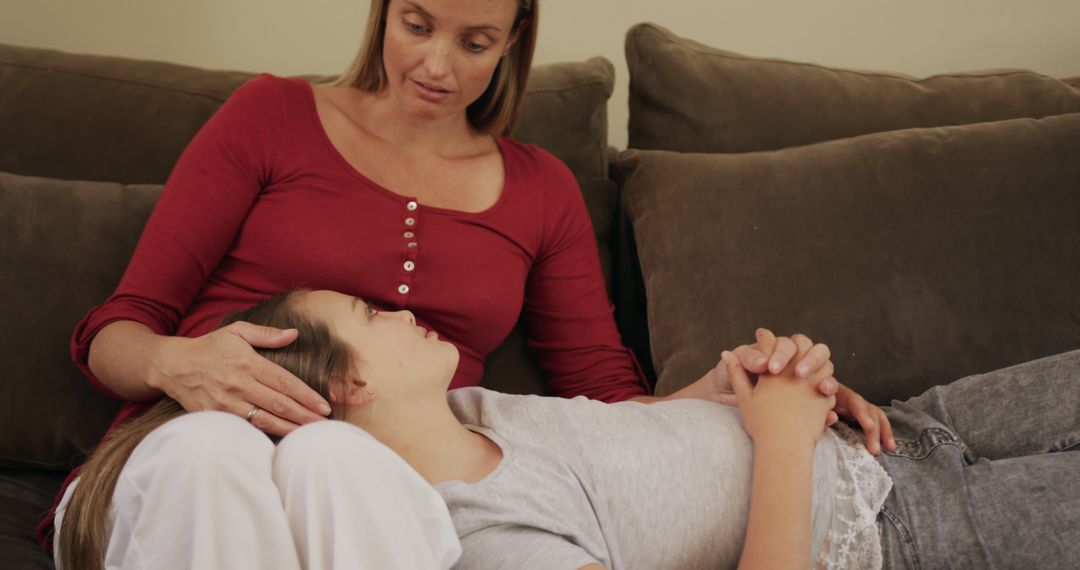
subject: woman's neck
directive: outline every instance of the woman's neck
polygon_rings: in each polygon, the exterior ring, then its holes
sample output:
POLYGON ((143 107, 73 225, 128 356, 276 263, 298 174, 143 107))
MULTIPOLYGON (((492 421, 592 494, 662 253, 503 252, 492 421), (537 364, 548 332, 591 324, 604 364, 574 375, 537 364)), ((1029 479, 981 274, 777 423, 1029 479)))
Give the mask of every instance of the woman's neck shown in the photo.
POLYGON ((431 484, 456 480, 475 483, 493 471, 502 459, 501 448, 486 437, 465 427, 453 414, 443 398, 441 405, 419 406, 414 403, 405 410, 379 409, 379 401, 374 402, 370 420, 364 427, 368 432, 397 453, 431 484))
POLYGON ((449 116, 437 119, 423 119, 412 116, 397 104, 396 100, 386 95, 365 93, 362 118, 362 128, 372 135, 404 151, 445 158, 455 158, 476 153, 473 149, 478 143, 483 144, 483 138, 473 130, 464 114, 449 116))

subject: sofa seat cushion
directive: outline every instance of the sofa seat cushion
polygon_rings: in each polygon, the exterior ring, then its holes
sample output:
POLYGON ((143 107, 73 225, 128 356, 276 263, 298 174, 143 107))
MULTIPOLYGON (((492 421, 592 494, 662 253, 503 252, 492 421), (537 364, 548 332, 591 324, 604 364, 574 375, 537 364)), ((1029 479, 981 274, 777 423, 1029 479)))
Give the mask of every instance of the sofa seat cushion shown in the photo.
POLYGON ((831 346, 838 377, 878 404, 918 394, 933 384, 1080 347, 1080 148, 1080 113, 1035 120, 1023 119, 956 127, 894 131, 770 152, 710 155, 628 150, 620 159, 630 175, 624 191, 643 270, 658 394, 671 393, 716 365, 721 350, 752 341, 756 325, 788 334, 801 331, 831 346))
POLYGON ((0 568, 16 570, 53 570, 53 562, 34 538, 35 528, 51 506, 64 478, 64 474, 29 470, 0 469, 0 504, 5 505, 0 511, 0 568))
POLYGON ((73 327, 90 308, 106 299, 120 278, 140 232, 160 192, 160 186, 127 186, 109 183, 62 181, 0 173, 0 212, 4 212, 5 223, 0 225, 0 311, 7 325, 0 329, 0 358, 5 364, 5 373, 0 385, 0 401, 4 402, 4 413, 0 415, 0 465, 68 470, 77 456, 97 443, 120 404, 94 391, 70 358, 68 344, 73 327))
POLYGON ((678 36, 654 24, 640 24, 629 31, 625 42, 630 78, 629 148, 694 152, 742 152, 783 148, 876 132, 915 127, 931 127, 1080 112, 1080 88, 1060 80, 1027 71, 1005 70, 939 75, 922 79, 894 73, 838 69, 812 64, 751 57, 710 47, 678 36))

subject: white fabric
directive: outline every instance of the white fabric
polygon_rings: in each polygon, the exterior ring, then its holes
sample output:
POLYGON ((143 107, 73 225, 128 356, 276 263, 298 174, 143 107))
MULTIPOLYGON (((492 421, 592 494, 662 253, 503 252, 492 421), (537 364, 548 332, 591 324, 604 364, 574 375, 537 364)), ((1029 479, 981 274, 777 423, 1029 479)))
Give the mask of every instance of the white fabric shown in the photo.
MULTIPOLYGON (((461 552, 448 512, 440 496, 403 460, 364 431, 343 422, 326 421, 300 427, 276 446, 263 434, 239 417, 219 412, 202 412, 183 415, 152 432, 135 450, 121 474, 113 499, 112 526, 105 562, 107 570, 257 568, 269 570, 412 569, 449 569, 461 552)), ((67 501, 66 496, 58 509, 56 524, 58 533, 67 501)))
POLYGON ((882 568, 883 562, 877 517, 892 487, 892 480, 883 468, 865 449, 865 442, 848 425, 837 423, 833 432, 838 440, 838 473, 836 489, 836 510, 824 545, 815 563, 815 568, 831 570, 875 570, 882 568))

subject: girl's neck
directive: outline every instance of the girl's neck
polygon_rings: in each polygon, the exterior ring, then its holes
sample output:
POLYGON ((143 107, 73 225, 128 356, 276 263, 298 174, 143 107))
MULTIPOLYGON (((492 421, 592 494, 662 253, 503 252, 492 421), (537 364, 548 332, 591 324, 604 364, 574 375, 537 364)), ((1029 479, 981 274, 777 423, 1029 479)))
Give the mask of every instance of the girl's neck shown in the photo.
POLYGON ((431 484, 447 481, 460 480, 470 483, 478 482, 494 470, 502 459, 502 452, 500 447, 483 435, 470 430, 460 423, 443 399, 440 406, 419 406, 414 403, 405 410, 379 410, 378 405, 382 402, 375 401, 370 422, 362 427, 397 453, 431 484), (378 417, 385 413, 387 417, 378 417))

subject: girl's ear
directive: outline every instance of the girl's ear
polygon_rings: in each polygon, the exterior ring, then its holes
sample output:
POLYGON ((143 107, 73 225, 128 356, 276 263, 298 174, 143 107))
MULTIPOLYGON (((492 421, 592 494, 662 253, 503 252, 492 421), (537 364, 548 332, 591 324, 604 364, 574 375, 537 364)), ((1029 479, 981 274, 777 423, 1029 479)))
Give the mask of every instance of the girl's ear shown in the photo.
POLYGON ((347 406, 359 406, 367 403, 374 399, 376 394, 373 389, 357 377, 351 377, 343 379, 335 378, 331 379, 329 388, 330 394, 330 400, 332 404, 347 406))

